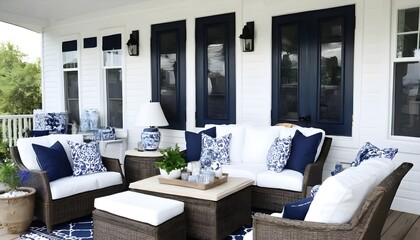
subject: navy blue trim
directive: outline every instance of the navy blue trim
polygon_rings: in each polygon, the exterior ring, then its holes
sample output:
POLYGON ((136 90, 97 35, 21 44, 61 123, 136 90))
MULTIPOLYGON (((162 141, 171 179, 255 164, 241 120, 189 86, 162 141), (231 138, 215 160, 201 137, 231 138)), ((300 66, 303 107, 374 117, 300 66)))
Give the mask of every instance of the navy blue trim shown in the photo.
POLYGON ((62 52, 78 51, 77 50, 77 40, 70 40, 72 41, 68 41, 62 42, 62 52))
POLYGON ((214 16, 199 18, 196 19, 196 127, 204 127, 205 124, 232 124, 236 123, 236 88, 235 43, 236 36, 235 29, 235 13, 228 13, 214 16), (207 36, 207 29, 215 25, 224 25, 226 30, 225 33, 225 72, 226 106, 220 106, 225 108, 227 113, 225 119, 213 119, 207 116, 208 110, 207 98, 208 94, 208 88, 207 83, 208 79, 207 46, 211 41, 210 36, 207 36))
POLYGON ((289 122, 304 126, 311 126, 324 129, 328 135, 352 136, 353 96, 353 78, 355 11, 355 5, 347 6, 295 14, 273 17, 272 22, 272 112, 271 121, 273 125, 280 122, 289 122), (342 113, 341 122, 327 122, 319 120, 320 108, 319 110, 320 83, 319 74, 320 70, 319 53, 320 55, 319 42, 321 37, 320 30, 320 25, 323 21, 340 16, 343 20, 343 46, 342 84, 343 89, 341 102, 343 111, 342 113), (310 122, 304 122, 298 119, 294 122, 289 119, 282 119, 280 112, 280 84, 279 82, 281 74, 280 64, 281 52, 281 27, 296 23, 299 27, 299 51, 298 90, 298 116, 310 116, 310 122))
POLYGON ((151 27, 151 61, 152 83, 152 102, 160 102, 161 91, 160 80, 160 56, 162 49, 160 49, 160 42, 161 34, 171 32, 176 33, 177 41, 177 56, 175 69, 177 82, 176 85, 177 110, 175 119, 166 116, 169 126, 165 127, 170 129, 185 130, 186 128, 186 20, 153 25, 151 27))

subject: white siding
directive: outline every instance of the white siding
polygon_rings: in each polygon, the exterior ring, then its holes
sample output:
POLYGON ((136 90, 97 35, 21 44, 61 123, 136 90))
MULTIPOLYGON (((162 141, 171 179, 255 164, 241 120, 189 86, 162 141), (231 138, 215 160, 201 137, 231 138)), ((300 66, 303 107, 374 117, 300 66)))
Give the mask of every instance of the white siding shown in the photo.
MULTIPOLYGON (((334 137, 333 144, 324 169, 324 179, 328 176, 336 162, 352 162, 360 146, 369 141, 380 147, 396 147, 400 150, 395 159, 396 163, 407 161, 415 163, 414 167, 403 181, 393 204, 394 209, 420 214, 420 194, 418 190, 420 186, 420 144, 418 139, 397 138, 390 135, 392 103, 392 80, 390 64, 391 0, 299 0, 266 0, 262 1, 248 0, 211 0, 181 0, 177 1, 162 0, 139 3, 137 7, 123 8, 94 15, 87 19, 74 19, 57 24, 44 30, 43 49, 43 104, 45 110, 51 111, 64 110, 62 76, 60 62, 62 37, 71 34, 78 34, 80 43, 87 37, 98 36, 98 47, 91 49, 80 48, 80 93, 81 110, 88 108, 101 108, 103 100, 101 58, 101 34, 111 29, 121 29, 124 58, 123 62, 124 126, 129 132, 128 148, 135 148, 141 129, 134 124, 139 104, 151 100, 150 28, 152 24, 181 20, 186 20, 187 36, 186 60, 187 64, 187 130, 195 131, 195 18, 234 12, 236 16, 236 31, 235 36, 239 36, 244 24, 249 21, 255 21, 255 52, 241 53, 239 38, 236 38, 236 91, 237 123, 264 125, 270 125, 271 97, 271 22, 274 16, 353 4, 356 4, 356 20, 354 66, 354 109, 352 137, 334 137), (125 44, 132 30, 140 30, 140 55, 136 57, 128 57, 125 44)), ((184 147, 184 135, 183 131, 162 130, 162 148, 177 143, 184 147)))

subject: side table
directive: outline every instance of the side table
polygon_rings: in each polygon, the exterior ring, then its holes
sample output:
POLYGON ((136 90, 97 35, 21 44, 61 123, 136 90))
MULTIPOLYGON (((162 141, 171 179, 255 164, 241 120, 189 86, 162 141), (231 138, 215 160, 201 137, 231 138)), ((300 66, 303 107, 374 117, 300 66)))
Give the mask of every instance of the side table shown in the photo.
POLYGON ((162 161, 163 157, 159 151, 140 151, 132 149, 125 152, 124 169, 125 173, 126 183, 129 184, 133 182, 154 176, 159 174, 159 169, 154 167, 155 162, 162 161))

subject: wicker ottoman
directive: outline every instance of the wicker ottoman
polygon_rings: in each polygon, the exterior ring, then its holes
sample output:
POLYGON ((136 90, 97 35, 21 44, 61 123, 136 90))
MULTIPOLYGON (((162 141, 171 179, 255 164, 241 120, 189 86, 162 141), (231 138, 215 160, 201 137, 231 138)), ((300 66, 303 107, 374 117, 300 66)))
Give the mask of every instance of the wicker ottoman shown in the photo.
POLYGON ((95 199, 95 209, 93 213, 94 239, 108 240, 121 239, 158 239, 162 240, 171 239, 186 239, 186 229, 184 209, 184 203, 179 201, 128 191, 119 193, 95 199))

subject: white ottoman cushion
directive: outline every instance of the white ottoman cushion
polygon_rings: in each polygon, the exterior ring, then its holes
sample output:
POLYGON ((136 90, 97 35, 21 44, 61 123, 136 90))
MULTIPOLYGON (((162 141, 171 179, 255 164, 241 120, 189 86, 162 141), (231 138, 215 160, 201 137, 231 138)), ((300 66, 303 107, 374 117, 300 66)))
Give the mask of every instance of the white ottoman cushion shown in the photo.
POLYGON ((184 212, 184 203, 176 200, 168 199, 130 191, 123 192, 95 199, 94 206, 97 209, 108 212, 115 215, 131 219, 137 221, 150 224, 150 225, 157 226, 178 215, 184 212))

